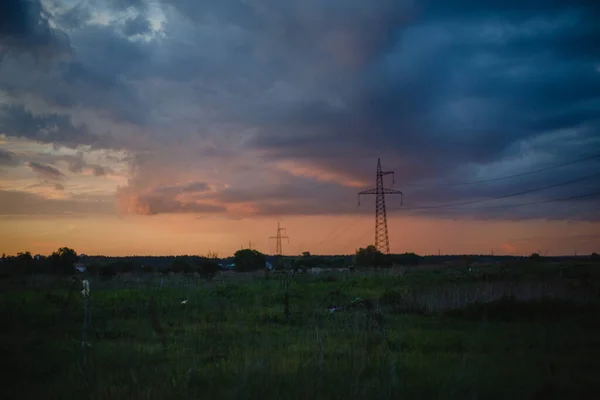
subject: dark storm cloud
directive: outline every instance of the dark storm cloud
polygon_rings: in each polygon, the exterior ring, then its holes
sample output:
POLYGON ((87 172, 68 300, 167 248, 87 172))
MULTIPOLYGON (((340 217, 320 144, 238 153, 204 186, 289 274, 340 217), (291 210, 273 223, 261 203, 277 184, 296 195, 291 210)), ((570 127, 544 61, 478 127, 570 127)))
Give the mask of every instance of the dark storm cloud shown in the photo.
MULTIPOLYGON (((359 93, 346 99, 347 106, 340 111, 316 102, 291 110, 287 120, 280 116, 278 129, 301 116, 303 120, 275 137, 270 129, 261 130, 253 142, 257 148, 266 149, 269 157, 278 159, 295 158, 334 171, 352 171, 361 180, 372 176, 376 157, 381 156, 387 169, 396 169, 399 186, 435 179, 432 184, 472 180, 477 169, 468 165, 487 165, 515 155, 539 152, 538 159, 523 167, 530 171, 544 162, 553 164, 600 152, 599 131, 600 94, 599 53, 600 33, 595 2, 552 3, 549 11, 543 2, 507 3, 480 3, 472 9, 463 1, 449 3, 429 2, 419 7, 417 22, 398 30, 394 43, 371 59, 367 71, 356 86, 359 93), (587 132, 553 137, 558 130, 581 130, 587 132), (559 15, 564 11, 574 11, 564 18, 559 15), (529 142, 538 145, 522 149, 529 142), (552 137, 547 143, 542 140, 545 136, 552 137)), ((489 187, 474 185, 460 190, 436 187, 424 192, 406 193, 409 203, 423 205, 498 196, 529 187, 531 182, 508 180, 489 187)), ((580 168, 564 172, 566 179, 584 176, 586 169, 598 167, 587 162, 580 168)), ((546 194, 573 194, 573 186, 546 194)), ((549 180, 547 174, 531 179, 540 185, 549 180)), ((546 211, 556 208, 548 204, 546 211)))
POLYGON ((473 0, 460 0, 452 2, 447 2, 444 0, 424 0, 419 2, 421 12, 431 18, 449 19, 454 18, 466 19, 470 18, 474 19, 491 16, 528 18, 532 15, 543 13, 545 14, 575 9, 584 11, 593 15, 597 15, 600 11, 600 7, 595 0, 581 0, 566 2, 562 0, 534 0, 512 1, 493 0, 484 2, 473 0))
POLYGON ((63 33, 52 28, 48 22, 48 14, 39 0, 3 0, 0 4, 0 55, 6 51, 26 51, 31 52, 37 55, 50 56, 69 51, 69 46, 68 37, 63 33))
POLYGON ((63 26, 68 29, 80 29, 85 25, 86 21, 90 19, 92 15, 89 7, 88 7, 82 2, 67 10, 56 17, 57 21, 63 26))
POLYGON ((76 146, 82 144, 86 144, 91 145, 97 143, 100 139, 89 133, 85 126, 75 126, 69 116, 57 114, 35 115, 21 106, 0 106, 0 133, 13 137, 25 138, 44 143, 53 143, 68 146, 76 146))
POLYGON ((56 168, 51 166, 35 162, 28 162, 28 166, 42 178, 50 180, 61 180, 65 178, 65 175, 56 168))
MULTIPOLYGON (((92 10, 107 12, 128 10, 128 19, 112 20, 105 24, 89 23, 90 10, 82 6, 56 11, 54 19, 69 32, 74 58, 56 65, 48 76, 19 71, 20 63, 0 65, 0 88, 12 94, 26 93, 40 98, 55 108, 92 110, 103 121, 139 128, 140 141, 153 139, 169 150, 136 168, 127 195, 139 213, 191 211, 202 205, 182 203, 174 197, 183 192, 209 196, 202 182, 194 189, 172 184, 172 174, 199 157, 190 148, 196 137, 221 139, 232 153, 224 165, 257 151, 265 164, 291 161, 327 173, 373 183, 377 156, 382 158, 384 169, 396 170, 396 187, 405 191, 406 208, 494 197, 540 185, 552 185, 560 172, 566 180, 583 176, 599 164, 591 162, 522 179, 501 181, 490 184, 440 188, 440 184, 484 179, 513 174, 600 153, 600 41, 599 4, 594 1, 525 0, 520 2, 423 0, 415 2, 386 0, 288 1, 211 1, 159 0, 166 19, 160 34, 153 31, 146 1, 109 0, 89 2, 92 10)), ((357 190, 332 183, 325 185, 310 179, 284 178, 274 189, 266 176, 256 174, 258 182, 238 182, 214 196, 224 203, 250 202, 263 214, 351 212, 357 190)), ((2 111, 0 127, 8 135, 48 142, 117 146, 114 141, 99 142, 91 129, 74 126, 70 117, 51 114, 35 116, 19 107, 2 111)), ((537 216, 580 216, 583 209, 592 216, 588 202, 577 202, 578 208, 550 203, 534 210, 527 208, 482 213, 499 218, 537 216)), ((515 199, 536 200, 588 191, 587 182, 515 199)), ((473 213, 439 210, 436 215, 465 217, 473 213)), ((134 145, 128 145, 133 155, 140 150, 134 145)), ((373 212, 366 205, 356 212, 373 212)), ((27 48, 32 42, 21 41, 18 45, 27 48)))
MULTIPOLYGON (((71 41, 73 48, 73 58, 54 63, 42 69, 16 56, 6 57, 0 65, 0 88, 13 96, 17 104, 26 102, 23 95, 39 98, 52 107, 70 110, 77 108, 85 108, 103 116, 108 116, 113 122, 140 125, 146 125, 151 109, 149 102, 140 95, 131 81, 148 78, 150 62, 149 44, 142 42, 131 42, 124 36, 119 34, 119 24, 100 25, 86 23, 90 15, 82 11, 72 16, 73 8, 56 13, 56 22, 71 26, 71 41), (61 18, 71 18, 66 23, 61 18)), ((18 43, 21 49, 26 52, 31 47, 26 43, 18 43)), ((107 142, 102 146, 110 146, 107 142)))

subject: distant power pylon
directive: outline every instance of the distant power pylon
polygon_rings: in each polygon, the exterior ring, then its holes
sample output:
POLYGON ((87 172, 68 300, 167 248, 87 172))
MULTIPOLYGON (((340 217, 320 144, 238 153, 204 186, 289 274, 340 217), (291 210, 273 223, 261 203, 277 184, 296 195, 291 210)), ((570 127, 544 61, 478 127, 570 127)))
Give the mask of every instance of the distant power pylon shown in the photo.
MULTIPOLYGON (((249 241, 247 249, 253 250, 251 249, 253 249, 253 245, 251 241, 249 241)), ((240 249, 242 249, 243 251, 244 247, 243 244, 242 246, 241 244, 240 249)))
POLYGON ((288 239, 288 244, 289 242, 289 236, 288 238, 286 231, 285 233, 285 228, 281 228, 279 223, 278 221, 277 228, 277 235, 273 237, 268 238, 271 239, 275 239, 277 240, 276 245, 276 252, 278 256, 282 256, 282 246, 281 239, 288 239), (285 236, 282 236, 282 232, 284 232, 285 236))
POLYGON ((376 213, 375 236, 375 246, 381 253, 390 254, 387 221, 385 199, 386 194, 401 194, 401 206, 403 201, 403 193, 399 190, 384 188, 383 183, 383 176, 386 175, 391 174, 393 179, 393 185, 395 182, 393 171, 382 171, 380 159, 379 157, 378 159, 376 181, 376 188, 363 191, 358 193, 358 205, 360 205, 360 195, 376 195, 376 213))

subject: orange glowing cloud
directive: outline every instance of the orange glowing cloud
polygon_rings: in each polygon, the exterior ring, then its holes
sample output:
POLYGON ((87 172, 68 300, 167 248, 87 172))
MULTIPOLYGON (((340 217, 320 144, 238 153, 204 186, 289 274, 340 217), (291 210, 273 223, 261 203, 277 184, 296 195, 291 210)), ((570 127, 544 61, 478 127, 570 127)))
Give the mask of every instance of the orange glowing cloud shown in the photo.
POLYGON ((324 170, 313 166, 305 165, 292 161, 280 161, 276 166, 281 170, 289 173, 294 176, 301 177, 311 178, 321 182, 337 183, 347 187, 357 188, 361 188, 369 184, 336 172, 324 170))

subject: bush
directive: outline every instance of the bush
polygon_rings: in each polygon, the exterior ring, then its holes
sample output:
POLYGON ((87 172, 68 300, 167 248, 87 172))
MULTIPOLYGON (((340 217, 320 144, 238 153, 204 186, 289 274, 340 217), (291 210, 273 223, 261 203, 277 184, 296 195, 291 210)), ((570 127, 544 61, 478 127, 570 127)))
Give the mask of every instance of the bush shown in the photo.
POLYGON ((208 280, 212 280, 216 276, 219 271, 219 267, 217 259, 211 259, 207 258, 201 260, 198 265, 197 272, 204 278, 208 280))
POLYGON ((59 274, 70 274, 74 271, 73 267, 75 263, 80 259, 76 252, 72 249, 65 247, 63 247, 52 253, 52 254, 48 259, 48 261, 52 271, 59 274))
POLYGON ((529 258, 531 259, 529 260, 536 261, 540 261, 542 257, 538 253, 534 253, 532 254, 531 254, 529 258))
POLYGON ((258 251, 249 249, 243 249, 237 251, 234 255, 235 268, 237 272, 249 272, 264 269, 266 265, 266 256, 258 251))

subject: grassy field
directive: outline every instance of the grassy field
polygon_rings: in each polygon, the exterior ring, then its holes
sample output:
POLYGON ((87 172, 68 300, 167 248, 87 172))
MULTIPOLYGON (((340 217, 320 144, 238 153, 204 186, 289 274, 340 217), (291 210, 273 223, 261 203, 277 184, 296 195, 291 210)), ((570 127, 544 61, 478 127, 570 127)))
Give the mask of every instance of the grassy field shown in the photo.
POLYGON ((328 272, 317 275, 297 275, 288 286, 290 317, 284 314, 285 286, 275 274, 218 276, 211 283, 194 278, 173 278, 147 277, 142 282, 130 277, 126 283, 92 281, 86 339, 90 346, 81 347, 84 306, 80 283, 69 299, 70 282, 48 282, 23 286, 5 282, 0 295, 0 345, 3 376, 0 396, 4 399, 257 399, 535 399, 597 399, 600 387, 596 372, 600 370, 599 265, 521 264, 459 272, 449 268, 418 268, 369 272, 328 272), (371 305, 330 312, 329 305, 349 305, 358 297, 370 301, 371 305))

